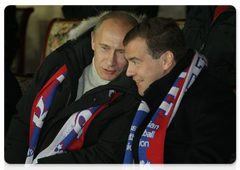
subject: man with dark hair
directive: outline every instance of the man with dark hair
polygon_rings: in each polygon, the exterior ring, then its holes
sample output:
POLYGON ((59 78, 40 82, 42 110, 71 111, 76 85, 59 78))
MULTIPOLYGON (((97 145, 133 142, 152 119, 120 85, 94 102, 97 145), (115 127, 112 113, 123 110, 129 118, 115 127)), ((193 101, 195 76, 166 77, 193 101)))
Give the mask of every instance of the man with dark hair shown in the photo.
POLYGON ((125 57, 129 62, 126 74, 134 80, 138 87, 138 93, 142 96, 142 100, 132 124, 126 149, 124 163, 225 163, 229 163, 232 155, 236 152, 236 97, 232 90, 229 86, 212 76, 207 71, 207 61, 205 57, 201 55, 196 51, 190 50, 187 51, 183 33, 173 19, 153 18, 144 21, 132 29, 126 36, 124 40, 125 50, 125 57))
POLYGON ((140 101, 138 98, 137 88, 134 82, 126 76, 127 61, 124 57, 124 50, 123 40, 127 32, 138 23, 137 18, 125 12, 107 12, 99 16, 82 22, 74 31, 76 36, 76 40, 69 41, 49 55, 44 61, 35 75, 32 85, 25 94, 17 105, 18 114, 13 117, 9 130, 6 136, 5 147, 5 160, 9 163, 24 163, 28 164, 41 163, 122 163, 123 161, 128 134, 136 109, 140 101), (87 26, 90 25, 90 29, 79 35, 79 31, 87 26), (97 31, 93 31, 93 26, 100 20, 102 24, 97 24, 97 31))

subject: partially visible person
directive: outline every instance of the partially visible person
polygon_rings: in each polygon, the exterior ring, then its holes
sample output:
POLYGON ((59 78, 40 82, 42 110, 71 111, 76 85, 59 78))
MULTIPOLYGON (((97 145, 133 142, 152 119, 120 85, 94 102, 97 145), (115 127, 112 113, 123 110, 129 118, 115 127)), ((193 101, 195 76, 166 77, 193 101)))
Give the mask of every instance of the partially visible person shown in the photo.
POLYGON ((31 86, 17 105, 18 114, 13 117, 5 142, 5 161, 9 163, 24 163, 28 164, 41 163, 122 163, 123 161, 129 130, 137 107, 140 101, 138 98, 137 88, 134 82, 126 76, 127 61, 124 57, 124 50, 123 40, 127 32, 138 23, 137 18, 129 13, 116 11, 117 12, 107 12, 97 17, 83 22, 76 29, 78 32, 83 27, 90 26, 83 34, 76 33, 77 38, 66 43, 46 57, 35 75, 31 86))
POLYGON ((208 67, 209 73, 217 77, 226 83, 232 85, 236 85, 236 10, 233 6, 223 5, 217 6, 192 6, 187 16, 186 22, 183 30, 186 41, 187 47, 198 51, 199 53, 204 55, 208 60, 208 67))
POLYGON ((5 136, 8 130, 9 125, 13 115, 17 114, 16 105, 19 100, 22 96, 22 93, 19 85, 18 82, 10 70, 8 64, 6 64, 4 59, 0 57, 0 96, 1 100, 0 105, 0 160, 3 159, 3 154, 5 150, 4 142, 5 136))
POLYGON ((194 163, 227 163, 232 162, 236 151, 236 97, 230 87, 220 80, 209 74, 206 69, 207 65, 207 59, 196 51, 192 50, 187 50, 183 33, 173 19, 157 18, 153 18, 144 21, 132 29, 126 36, 124 40, 125 50, 125 56, 129 63, 126 74, 133 79, 138 87, 138 93, 142 96, 142 100, 132 124, 126 149, 124 163, 149 163, 158 164, 169 163, 173 164, 194 163))
POLYGON ((19 40, 17 34, 18 29, 18 25, 16 17, 16 6, 14 0, 1 0, 0 3, 0 58, 2 58, 9 68, 12 64, 13 60, 15 57, 16 56, 19 44, 19 40))

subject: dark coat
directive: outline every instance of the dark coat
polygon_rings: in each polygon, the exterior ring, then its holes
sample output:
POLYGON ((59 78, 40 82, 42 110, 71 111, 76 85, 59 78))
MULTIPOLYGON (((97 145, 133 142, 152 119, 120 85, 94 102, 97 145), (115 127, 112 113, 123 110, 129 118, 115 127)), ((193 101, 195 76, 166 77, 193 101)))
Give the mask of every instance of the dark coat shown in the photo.
POLYGON ((107 89, 112 89, 123 92, 123 95, 118 98, 95 117, 89 127, 85 137, 83 146, 81 150, 77 152, 74 151, 39 159, 37 163, 122 163, 123 161, 127 141, 132 121, 135 115, 139 102, 137 88, 131 78, 126 77, 125 71, 117 78, 105 86, 100 86, 85 93, 79 100, 75 101, 79 79, 83 71, 92 61, 93 53, 91 47, 90 30, 75 41, 70 41, 65 44, 48 56, 42 64, 35 76, 31 87, 21 99, 17 106, 18 114, 13 117, 9 130, 6 137, 5 146, 5 160, 9 163, 24 163, 26 158, 29 142, 29 127, 31 110, 34 99, 44 85, 57 70, 66 64, 68 71, 67 75, 63 83, 59 86, 56 94, 46 118, 35 150, 35 156, 48 146, 55 137, 68 118, 74 113, 81 110, 107 102, 109 98, 107 94, 107 89))
POLYGON ((223 81, 229 84, 236 84, 236 11, 234 7, 230 7, 223 12, 213 21, 213 18, 216 6, 192 6, 188 14, 186 22, 183 29, 184 34, 186 40, 187 48, 196 50, 200 53, 207 57, 208 61, 208 65, 209 73, 217 77, 223 81))
MULTIPOLYGON (((231 157, 236 151, 236 96, 230 87, 212 76, 203 69, 200 74, 184 96, 176 114, 167 130, 166 134, 164 152, 164 163, 225 163, 229 162, 231 157)), ((150 109, 149 113, 143 122, 136 131, 132 146, 134 159, 137 160, 139 141, 140 137, 155 112, 167 94, 180 73, 190 65, 194 52, 195 51, 189 51, 185 57, 179 61, 169 74, 151 84, 149 88, 146 91, 144 98, 150 109)))

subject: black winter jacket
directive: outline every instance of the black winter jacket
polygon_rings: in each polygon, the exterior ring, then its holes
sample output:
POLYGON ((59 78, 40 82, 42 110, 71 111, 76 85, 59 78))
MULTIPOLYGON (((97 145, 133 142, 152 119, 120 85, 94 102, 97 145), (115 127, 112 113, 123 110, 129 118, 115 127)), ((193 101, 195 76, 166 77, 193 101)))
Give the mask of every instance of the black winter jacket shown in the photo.
POLYGON ((92 61, 93 53, 91 46, 90 30, 76 40, 68 42, 52 53, 45 59, 34 77, 33 83, 31 87, 22 98, 17 105, 18 114, 14 116, 10 125, 9 130, 6 136, 5 145, 5 161, 9 163, 24 163, 26 158, 29 142, 29 127, 31 110, 34 99, 44 85, 59 68, 66 64, 68 71, 67 75, 65 79, 58 89, 47 116, 40 134, 37 146, 35 150, 35 156, 48 146, 55 137, 68 118, 74 113, 81 110, 107 102, 109 98, 107 94, 107 89, 112 89, 123 92, 123 94, 96 116, 90 125, 84 139, 84 143, 82 149, 77 152, 73 151, 44 158, 38 160, 38 163, 122 163, 123 161, 127 141, 130 128, 138 106, 140 102, 136 86, 132 79, 127 77, 125 72, 107 85, 100 86, 85 93, 79 100, 75 101, 77 93, 78 81, 83 71, 92 61))
POLYGON ((186 22, 183 29, 184 34, 186 40, 187 48, 196 50, 200 53, 207 57, 208 61, 208 67, 209 73, 217 77, 223 81, 228 84, 236 84, 236 11, 234 7, 230 7, 223 12, 213 21, 213 18, 216 6, 192 6, 188 14, 186 22))
MULTIPOLYGON (((177 112, 167 130, 166 134, 164 152, 164 163, 169 163, 173 164, 180 163, 229 163, 236 150, 236 96, 230 87, 221 81, 212 76, 207 71, 202 70, 200 74, 184 96, 179 107, 177 112)), ((145 93, 144 98, 150 109, 150 111, 145 119, 136 131, 132 147, 134 160, 138 162, 138 148, 141 135, 159 106, 164 99, 180 73, 188 67, 191 63, 194 51, 190 50, 184 58, 180 60, 174 68, 167 75, 151 84, 145 93)))

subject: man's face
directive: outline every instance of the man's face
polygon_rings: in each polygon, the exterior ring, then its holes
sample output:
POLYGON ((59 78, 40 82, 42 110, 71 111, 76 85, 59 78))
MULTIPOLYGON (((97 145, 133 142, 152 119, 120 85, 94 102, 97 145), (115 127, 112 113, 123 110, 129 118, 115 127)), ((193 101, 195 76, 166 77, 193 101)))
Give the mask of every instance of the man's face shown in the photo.
POLYGON ((148 88, 150 84, 159 79, 165 75, 164 66, 164 62, 161 56, 159 59, 153 59, 147 51, 147 46, 145 42, 145 39, 138 37, 128 43, 125 48, 125 56, 128 61, 127 76, 132 76, 133 79, 138 87, 138 93, 142 96, 144 95, 144 91, 148 88))
POLYGON ((126 34, 133 26, 126 24, 122 24, 121 22, 111 19, 106 19, 102 24, 99 29, 99 30, 96 35, 92 34, 92 48, 94 51, 94 59, 95 67, 100 77, 106 80, 110 81, 116 78, 123 71, 127 68, 127 62, 124 56, 125 48, 124 50, 123 40, 126 34))

